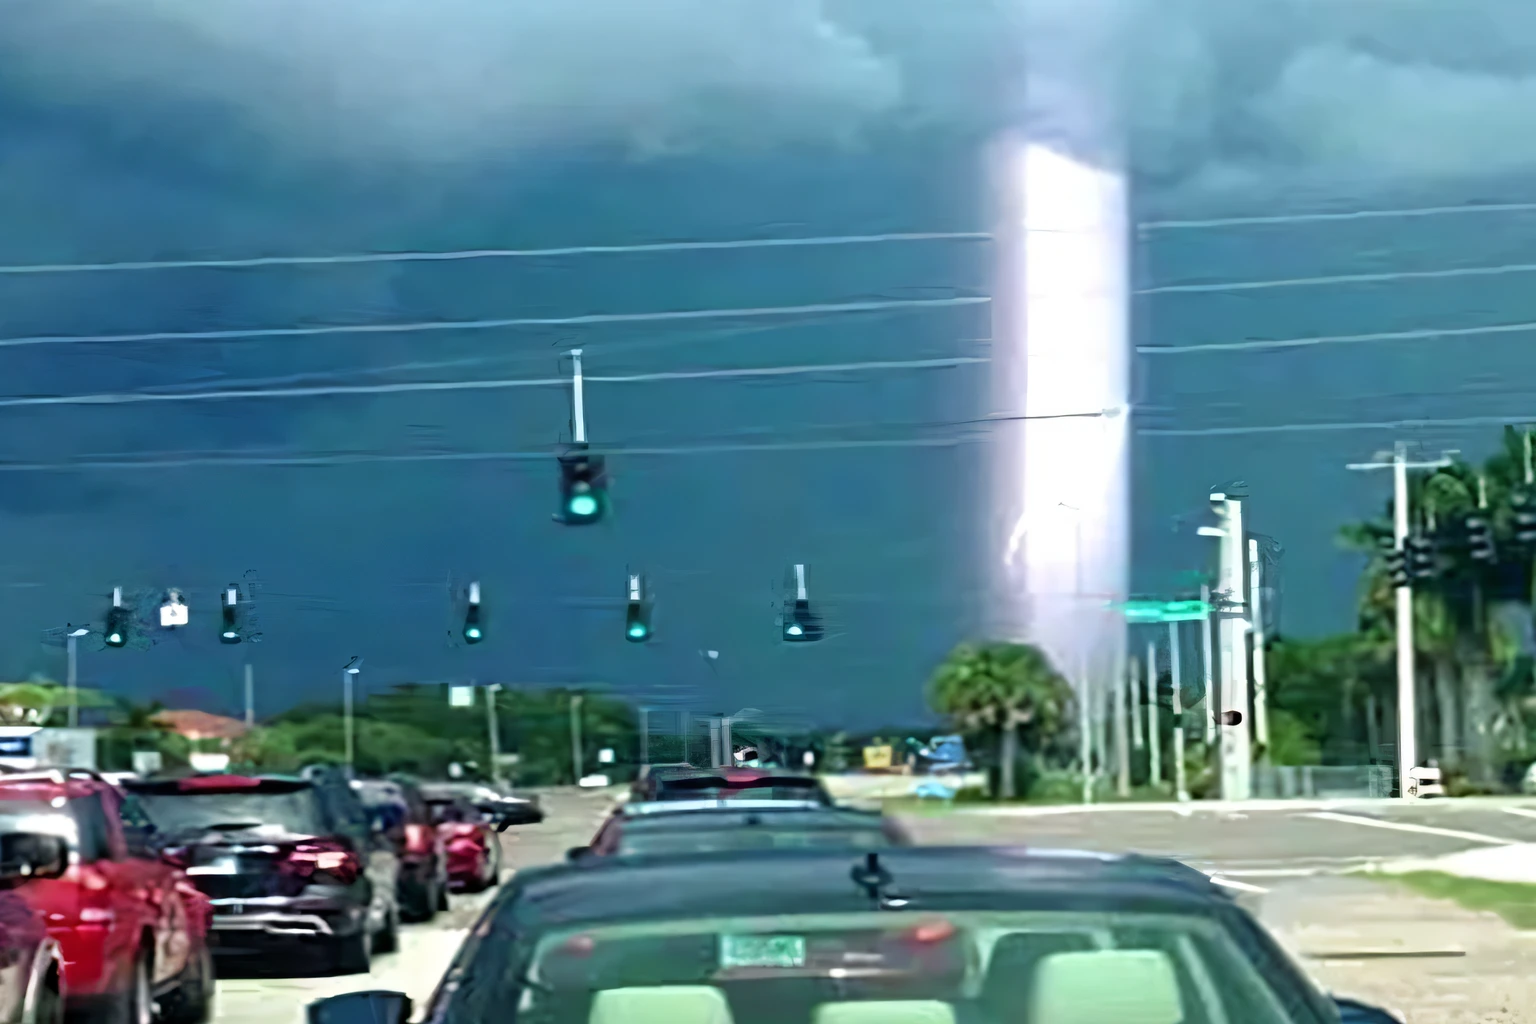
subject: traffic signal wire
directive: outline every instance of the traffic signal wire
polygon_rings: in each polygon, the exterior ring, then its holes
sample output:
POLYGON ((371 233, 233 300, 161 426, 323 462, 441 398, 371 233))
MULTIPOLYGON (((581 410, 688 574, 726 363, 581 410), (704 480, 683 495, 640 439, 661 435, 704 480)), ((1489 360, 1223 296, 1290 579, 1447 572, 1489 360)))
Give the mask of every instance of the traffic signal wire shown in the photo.
MULTIPOLYGON (((569 376, 554 377, 404 382, 360 385, 332 385, 309 387, 237 389, 181 392, 142 392, 47 396, 20 396, 0 399, 0 408, 55 406, 93 406, 180 402, 202 402, 458 391, 551 387, 570 387, 569 376)), ((628 384, 713 379, 786 377, 814 374, 902 370, 945 369, 990 362, 984 355, 925 359, 867 361, 847 363, 822 363, 684 371, 670 371, 617 375, 584 375, 585 382, 593 384, 628 384)))
POLYGON ((1427 328, 1398 331, 1316 336, 1282 339, 1262 339, 1177 346, 1161 345, 1141 345, 1136 348, 1137 354, 1160 356, 1208 353, 1294 349, 1325 345, 1432 340, 1528 333, 1536 331, 1536 321, 1460 328, 1427 328))
POLYGON ((901 299, 778 306, 681 310, 635 313, 607 313, 554 317, 521 317, 468 320, 433 320, 417 322, 321 325, 305 327, 232 329, 196 331, 168 331, 121 334, 37 336, 0 338, 0 348, 58 345, 254 340, 258 339, 466 331, 537 327, 572 327, 624 323, 648 323, 870 312, 889 310, 972 306, 991 303, 991 297, 977 295, 940 298, 901 299))
MULTIPOLYGON (((491 462, 548 461, 556 449, 547 445, 541 447, 494 451, 424 452, 357 452, 254 456, 247 453, 213 453, 130 459, 93 459, 62 462, 0 463, 0 472, 134 471, 210 467, 325 467, 377 463, 426 462, 491 462)), ((662 456, 856 449, 955 447, 987 440, 985 428, 1020 422, 1075 419, 1106 419, 1118 413, 1105 411, 1061 414, 1010 415, 933 424, 896 424, 903 429, 949 429, 944 435, 879 438, 838 438, 804 441, 717 443, 668 446, 594 445, 585 450, 589 455, 611 457, 662 456)), ((848 430, 846 424, 823 429, 848 430)))
POLYGON ((1304 213, 1258 216, 1240 216, 1221 218, 1152 220, 1139 223, 1136 228, 1144 232, 1166 232, 1213 229, 1233 227, 1426 218, 1480 214, 1536 212, 1536 203, 1515 203, 1481 204, 1356 210, 1350 211, 1304 213))
POLYGON ((1536 272, 1536 263, 1510 263, 1487 266, 1327 275, 1307 277, 1190 284, 1156 285, 1134 291, 1135 295, 1153 295, 1187 293, 1224 293, 1287 288, 1298 288, 1356 284, 1374 284, 1414 280, 1484 277, 1536 272))
POLYGON ((607 245, 589 245, 520 249, 481 249, 338 254, 334 255, 99 262, 95 263, 0 265, 0 275, 34 275, 158 271, 198 269, 234 269, 293 266, 391 264, 411 262, 444 262, 596 255, 841 246, 936 241, 991 241, 991 234, 983 232, 896 232, 876 234, 744 239, 709 241, 685 241, 607 245))

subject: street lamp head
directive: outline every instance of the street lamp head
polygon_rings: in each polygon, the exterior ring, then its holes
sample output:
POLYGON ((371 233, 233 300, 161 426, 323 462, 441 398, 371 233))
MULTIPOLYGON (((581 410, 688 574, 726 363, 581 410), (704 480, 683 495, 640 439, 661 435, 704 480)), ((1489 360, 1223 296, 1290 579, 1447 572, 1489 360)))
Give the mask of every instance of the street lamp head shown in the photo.
POLYGON ((73 630, 67 633, 67 636, 72 637, 79 637, 88 635, 89 629, 81 627, 73 630))
POLYGON ((359 673, 363 664, 363 658, 355 656, 344 666, 344 672, 355 675, 359 673))

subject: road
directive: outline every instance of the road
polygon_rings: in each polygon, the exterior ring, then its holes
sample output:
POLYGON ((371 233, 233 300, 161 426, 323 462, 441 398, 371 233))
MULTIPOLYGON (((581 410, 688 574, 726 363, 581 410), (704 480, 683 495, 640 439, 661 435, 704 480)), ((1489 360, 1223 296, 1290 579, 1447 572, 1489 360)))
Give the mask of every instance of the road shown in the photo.
MULTIPOLYGON (((1479 915, 1347 873, 1369 862, 1435 856, 1488 845, 1536 841, 1536 799, 1495 801, 1358 802, 1323 805, 1291 803, 1188 807, 1125 805, 1085 812, 1076 808, 1011 808, 910 815, 905 821, 920 843, 1006 843, 1171 855, 1260 891, 1261 916, 1324 985, 1406 1011, 1412 1024, 1536 1024, 1536 943, 1488 915, 1479 915)), ((290 1024, 301 1019, 305 1003, 320 996, 363 988, 391 988, 408 992, 418 1003, 428 995, 488 895, 455 897, 453 909, 430 924, 405 927, 400 953, 376 958, 371 976, 221 979, 217 1018, 220 1024, 290 1024)), ((586 842, 609 804, 605 795, 568 791, 545 794, 548 822, 507 832, 505 848, 508 870, 558 860, 568 847, 586 842)))

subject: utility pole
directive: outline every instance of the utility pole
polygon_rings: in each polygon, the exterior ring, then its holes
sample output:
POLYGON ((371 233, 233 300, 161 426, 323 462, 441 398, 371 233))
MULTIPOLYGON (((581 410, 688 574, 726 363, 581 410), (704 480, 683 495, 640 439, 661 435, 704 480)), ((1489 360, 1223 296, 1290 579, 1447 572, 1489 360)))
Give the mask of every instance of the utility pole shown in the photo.
POLYGON ((1261 748, 1267 750, 1269 742, 1267 707, 1267 685, 1262 593, 1262 560, 1257 539, 1250 538, 1246 543, 1249 563, 1249 598, 1251 625, 1254 717, 1254 738, 1261 748))
POLYGON ((89 630, 83 627, 77 628, 67 625, 67 670, 68 712, 67 723, 70 728, 77 728, 79 723, 79 702, 77 672, 77 662, 78 658, 77 641, 79 637, 87 634, 89 630))
POLYGON ((570 697, 569 710, 572 761, 574 778, 578 784, 584 775, 583 762, 583 751, 580 708, 583 698, 581 694, 574 694, 570 697))
POLYGON ((1117 793, 1122 799, 1129 798, 1131 791, 1130 756, 1127 731, 1127 688, 1135 692, 1135 681, 1138 670, 1138 660, 1131 656, 1127 661, 1126 672, 1117 679, 1113 694, 1112 723, 1116 756, 1117 779, 1116 784, 1117 793))
POLYGON ((690 716, 688 710, 681 710, 679 714, 679 729, 681 741, 681 761, 685 763, 691 763, 690 754, 690 733, 691 727, 690 716))
MULTIPOLYGON (((1082 803, 1090 805, 1093 801, 1094 767, 1092 761, 1092 735, 1091 702, 1086 653, 1082 648, 1081 637, 1074 640, 1078 686, 1077 701, 1078 705, 1079 753, 1082 774, 1081 785, 1082 803)), ((1074 529, 1074 605, 1078 615, 1083 613, 1083 593, 1082 509, 1060 502, 1060 507, 1067 509, 1073 515, 1074 529)))
POLYGON ((1174 782, 1176 799, 1181 802, 1189 800, 1187 781, 1185 749, 1185 731, 1183 717, 1181 659, 1179 625, 1177 621, 1170 621, 1168 625, 1170 652, 1171 701, 1173 728, 1174 782))
POLYGON ((721 726, 722 722, 719 717, 711 717, 709 721, 710 763, 711 768, 721 767, 724 761, 720 751, 721 747, 721 726))
POLYGON ((1155 639, 1147 643, 1147 731, 1149 758, 1149 783, 1155 787, 1161 784, 1162 778, 1160 739, 1160 728, 1157 711, 1158 707, 1158 666, 1155 639))
POLYGON ((255 726, 254 696, 254 683, 253 666, 250 662, 244 665, 244 683, 245 723, 248 729, 255 726))
POLYGON ((353 774, 355 759, 355 735, 354 692, 355 680, 360 672, 363 663, 361 658, 353 657, 342 670, 343 695, 343 715, 345 760, 350 778, 353 774))
POLYGON ((1251 760, 1249 667, 1247 654, 1246 585, 1246 542, 1240 497, 1221 492, 1212 492, 1210 500, 1220 524, 1201 528, 1199 534, 1219 538, 1219 569, 1216 608, 1221 676, 1220 711, 1221 720, 1220 739, 1221 791, 1223 800, 1247 800, 1251 794, 1251 760))
POLYGON ((502 688, 501 684, 491 684, 485 687, 489 754, 491 763, 490 774, 493 783, 500 785, 503 780, 501 770, 501 755, 499 725, 498 695, 502 688))
MULTIPOLYGON (((1413 633, 1413 592, 1410 581, 1396 588, 1396 635, 1398 691, 1398 792, 1401 797, 1407 798, 1409 773, 1417 764, 1416 733, 1416 676, 1413 633)), ((1436 469, 1451 465, 1453 460, 1444 456, 1434 461, 1409 462, 1405 443, 1398 442, 1389 461, 1379 457, 1375 462, 1348 464, 1347 469, 1361 471, 1391 468, 1393 472, 1394 494, 1393 504, 1395 549, 1406 556, 1406 543, 1410 528, 1408 473, 1410 469, 1436 469)))
MULTIPOLYGON (((1216 736, 1216 708, 1218 703, 1213 668, 1213 643, 1211 614, 1208 610, 1201 622, 1202 653, 1201 662, 1203 675, 1205 722, 1204 738, 1208 748, 1214 743, 1216 736)), ((1200 594, 1201 602, 1209 609, 1211 602, 1210 586, 1202 584, 1200 594)))
MULTIPOLYGON (((1140 673, 1131 673, 1129 678, 1130 690, 1130 716, 1132 744, 1136 750, 1142 749, 1144 745, 1141 718, 1141 714, 1139 710, 1144 690, 1140 673)), ((1151 668, 1150 664, 1147 668, 1150 674, 1151 668)))
POLYGON ((639 741, 640 747, 639 752, 641 766, 649 765, 649 708, 643 706, 638 709, 639 717, 639 741))

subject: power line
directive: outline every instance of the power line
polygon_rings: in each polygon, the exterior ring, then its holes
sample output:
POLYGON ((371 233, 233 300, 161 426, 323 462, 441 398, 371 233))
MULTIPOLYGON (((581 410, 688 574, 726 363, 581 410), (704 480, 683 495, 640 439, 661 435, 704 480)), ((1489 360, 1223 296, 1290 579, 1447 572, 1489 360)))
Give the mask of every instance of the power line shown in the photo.
MULTIPOLYGON (((235 453, 138 459, 98 459, 64 462, 32 463, 0 463, 0 472, 71 472, 85 470, 131 471, 209 467, 326 467, 361 464, 419 462, 508 462, 549 460, 552 450, 547 446, 539 448, 472 452, 371 452, 260 456, 235 453)), ((975 431, 944 436, 877 439, 835 439, 820 441, 709 444, 673 446, 592 446, 589 453, 614 458, 630 457, 854 449, 952 447, 984 440, 981 432, 975 431)), ((1100 419, 1110 414, 1106 411, 1063 414, 1002 416, 966 423, 939 424, 947 427, 969 425, 976 427, 1033 420, 1100 419)))
POLYGON ((283 256, 240 258, 138 261, 0 266, 0 275, 21 275, 120 272, 192 269, 228 269, 291 266, 379 264, 554 257, 562 256, 836 246, 929 241, 990 241, 992 235, 981 232, 913 232, 881 234, 648 243, 624 245, 590 245, 529 249, 487 249, 343 254, 323 256, 283 256))
POLYGON ((1134 294, 1147 295, 1182 293, 1212 293, 1323 286, 1323 285, 1384 283, 1398 281, 1491 276, 1536 272, 1536 263, 1514 263, 1483 267, 1455 268, 1436 270, 1404 271, 1335 275, 1313 277, 1218 283, 1156 286, 1140 290, 1134 294))
POLYGON ((1474 204, 1319 213, 1198 219, 1146 221, 1137 225, 1140 231, 1157 231, 1195 230, 1228 227, 1419 218, 1476 214, 1536 212, 1536 203, 1505 203, 1501 204, 1474 204))
POLYGON ((1536 423, 1536 414, 1517 417, 1492 415, 1454 418, 1427 418, 1371 421, 1343 421, 1198 428, 1143 428, 1135 431, 1140 436, 1203 437, 1300 433, 1323 433, 1359 430, 1408 430, 1435 427, 1520 426, 1536 423))
MULTIPOLYGON (((536 387, 570 387, 570 377, 544 377, 483 380, 430 381, 383 384, 180 392, 100 394, 0 398, 0 408, 138 404, 167 402, 220 401, 478 390, 499 390, 536 387)), ((710 379, 752 378, 860 371, 949 368, 990 362, 986 357, 951 357, 930 359, 873 361, 833 364, 806 364, 691 371, 666 371, 640 374, 584 376, 587 383, 627 384, 710 379)))
POLYGON ((1136 346, 1137 353, 1151 355, 1176 355, 1221 352, 1271 350, 1309 347, 1321 345, 1438 339, 1521 333, 1536 331, 1536 322, 1515 323, 1464 328, 1430 328, 1399 331, 1341 335, 1315 336, 1285 339, 1262 339, 1183 346, 1151 345, 1136 346))
POLYGON ((216 341, 373 334, 466 331, 530 327, 566 327, 621 323, 643 323, 715 319, 853 313, 901 309, 958 307, 991 303, 989 296, 958 296, 938 299, 903 299, 765 307, 724 308, 646 313, 592 314, 564 317, 505 318, 464 321, 439 320, 411 323, 344 325, 306 327, 69 336, 37 336, 0 339, 0 348, 46 345, 181 342, 186 341, 216 341))

